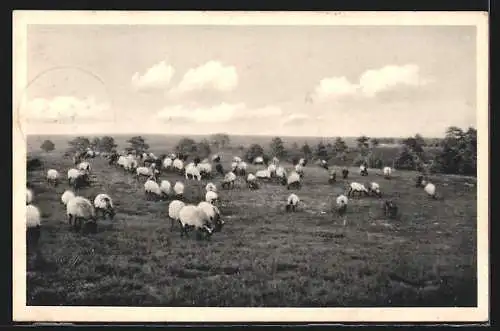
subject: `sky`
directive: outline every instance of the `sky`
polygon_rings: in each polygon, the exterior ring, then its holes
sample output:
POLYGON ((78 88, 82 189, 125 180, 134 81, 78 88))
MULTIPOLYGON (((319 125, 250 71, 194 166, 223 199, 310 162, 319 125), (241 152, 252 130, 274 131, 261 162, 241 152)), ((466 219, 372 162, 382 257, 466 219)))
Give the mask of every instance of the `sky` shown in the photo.
POLYGON ((230 26, 131 25, 29 25, 27 41, 27 69, 29 85, 26 90, 27 101, 22 107, 22 114, 29 120, 27 129, 30 134, 65 133, 93 134, 130 133, 205 134, 220 132, 235 134, 298 136, 339 136, 402 137, 419 133, 425 136, 441 137, 449 126, 476 127, 476 30, 474 26, 230 26))

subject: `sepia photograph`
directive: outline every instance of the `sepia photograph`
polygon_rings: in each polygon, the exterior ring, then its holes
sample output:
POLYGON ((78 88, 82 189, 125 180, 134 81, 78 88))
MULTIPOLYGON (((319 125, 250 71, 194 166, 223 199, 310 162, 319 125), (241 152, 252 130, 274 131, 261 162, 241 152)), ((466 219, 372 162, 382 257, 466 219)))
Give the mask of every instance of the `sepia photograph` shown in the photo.
POLYGON ((487 320, 489 295, 488 96, 488 15, 480 12, 157 12, 15 11, 13 17, 13 303, 14 321, 355 321, 454 321, 487 320))

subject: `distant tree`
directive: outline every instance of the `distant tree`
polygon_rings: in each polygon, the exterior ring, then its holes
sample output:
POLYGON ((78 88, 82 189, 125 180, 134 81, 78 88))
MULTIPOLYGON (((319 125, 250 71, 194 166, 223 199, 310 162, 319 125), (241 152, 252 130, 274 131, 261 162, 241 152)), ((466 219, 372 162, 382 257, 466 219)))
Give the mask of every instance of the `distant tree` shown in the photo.
POLYGON ((301 148, 301 152, 303 153, 305 158, 308 159, 312 156, 312 151, 309 145, 310 144, 305 143, 304 144, 301 148))
POLYGON ((420 156, 422 156, 423 152, 424 152, 423 147, 425 146, 425 142, 423 138, 418 134, 414 136, 416 137, 409 137, 402 140, 402 144, 406 145, 410 150, 420 156))
POLYGON ((82 136, 78 136, 68 142, 69 148, 69 152, 72 153, 77 152, 81 152, 85 151, 89 146, 90 148, 90 142, 88 138, 82 136))
POLYGON ((285 156, 286 152, 283 141, 282 140, 280 137, 276 137, 274 138, 273 138, 270 144, 270 148, 273 155, 279 158, 285 156))
POLYGON ((202 159, 206 158, 211 154, 211 150, 209 141, 205 139, 196 144, 196 154, 202 159))
POLYGON ((149 149, 149 145, 145 142, 145 139, 141 136, 134 136, 130 138, 127 142, 130 146, 126 149, 129 151, 134 151, 139 154, 141 154, 145 152, 149 149))
POLYGON ((90 147, 94 150, 98 150, 100 146, 100 139, 99 137, 95 137, 91 140, 90 147))
POLYGON ((356 139, 358 149, 365 149, 369 148, 369 137, 362 135, 364 136, 361 136, 356 139))
POLYGON ((416 155, 407 145, 403 145, 400 152, 394 161, 394 166, 396 169, 407 170, 416 170, 418 164, 416 159, 416 155))
POLYGON ((379 146, 380 142, 379 139, 375 138, 371 138, 371 140, 370 140, 372 148, 377 148, 375 147, 379 146))
POLYGON ((319 142, 316 147, 316 149, 315 154, 317 158, 323 159, 327 158, 328 154, 327 148, 323 142, 319 142))
POLYGON ((339 137, 338 136, 335 140, 334 145, 333 147, 336 154, 340 154, 346 152, 348 148, 347 145, 343 139, 339 137))
POLYGON ((99 140, 98 150, 104 152, 110 152, 116 148, 117 146, 113 137, 109 136, 104 136, 99 140))
POLYGON ((228 134, 222 133, 217 133, 212 135, 211 134, 210 140, 211 144, 216 148, 224 148, 228 146, 230 142, 230 138, 228 134))
POLYGON ((466 132, 457 127, 453 126, 446 129, 446 135, 442 142, 441 141, 442 151, 436 157, 433 163, 434 170, 445 173, 469 175, 475 175, 477 171, 477 130, 471 127, 470 126, 466 132))
POLYGON ((254 162, 252 161, 256 158, 254 157, 262 156, 264 155, 264 151, 262 147, 258 144, 252 144, 248 149, 245 154, 245 159, 249 162, 254 162))
POLYGON ((197 145, 196 141, 190 138, 182 138, 177 144, 175 148, 176 153, 181 153, 185 155, 187 155, 198 152, 197 151, 197 145))
POLYGON ((40 148, 44 151, 48 153, 49 152, 53 151, 55 149, 55 145, 52 141, 48 140, 46 140, 41 144, 40 148))

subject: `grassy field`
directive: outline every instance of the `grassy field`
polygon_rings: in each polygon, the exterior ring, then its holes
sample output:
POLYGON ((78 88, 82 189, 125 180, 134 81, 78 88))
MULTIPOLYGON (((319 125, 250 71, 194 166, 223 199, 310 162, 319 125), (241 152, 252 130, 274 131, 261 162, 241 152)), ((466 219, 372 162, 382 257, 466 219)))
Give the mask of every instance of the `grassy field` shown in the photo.
MULTIPOLYGON (((263 183, 259 191, 249 191, 240 181, 234 190, 220 191, 222 213, 226 224, 221 233, 214 234, 211 241, 198 241, 194 238, 181 238, 178 228, 171 232, 167 214, 168 201, 147 201, 144 196, 142 182, 138 183, 132 176, 98 158, 92 160, 94 182, 90 188, 82 189, 78 194, 93 199, 98 193, 107 192, 114 200, 117 213, 114 221, 101 221, 98 234, 85 236, 73 233, 68 228, 60 196, 67 187, 66 181, 56 188, 47 186, 44 179, 47 168, 56 168, 65 177, 72 161, 61 157, 66 145, 62 139, 55 141, 57 150, 49 154, 41 154, 45 169, 28 174, 28 181, 33 185, 35 194, 34 203, 42 212, 43 232, 41 240, 41 261, 28 260, 27 305, 173 306, 293 307, 434 306, 477 306, 476 259, 476 188, 464 184, 476 182, 471 178, 437 175, 432 178, 444 200, 438 201, 430 200, 422 190, 414 187, 415 173, 396 171, 392 180, 385 180, 377 170, 371 170, 368 178, 359 176, 356 169, 352 167, 349 181, 377 180, 386 196, 396 200, 402 213, 399 221, 384 220, 380 199, 374 198, 354 198, 349 201, 346 226, 329 210, 336 196, 344 192, 345 182, 341 180, 334 185, 328 185, 326 170, 311 164, 306 167, 303 189, 295 191, 304 202, 296 213, 285 213, 285 200, 291 191, 275 183, 263 183)), ((206 181, 188 181, 186 188, 186 201, 198 203, 203 198, 206 181)), ((176 141, 151 144, 154 153, 167 152, 176 141)), ((39 139, 33 138, 27 142, 31 151, 39 149, 39 139)), ((181 179, 180 175, 165 173, 160 177, 173 181, 181 179)), ((229 168, 230 153, 223 156, 223 167, 229 168)), ((221 177, 211 180, 219 186, 221 177)))

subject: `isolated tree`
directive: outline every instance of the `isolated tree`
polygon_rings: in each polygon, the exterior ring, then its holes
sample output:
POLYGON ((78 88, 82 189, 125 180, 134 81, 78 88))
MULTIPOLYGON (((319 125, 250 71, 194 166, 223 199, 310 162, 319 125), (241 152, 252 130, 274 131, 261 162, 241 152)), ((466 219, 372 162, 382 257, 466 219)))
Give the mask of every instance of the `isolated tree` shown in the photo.
POLYGON ((305 158, 308 159, 312 156, 312 151, 310 147, 307 143, 303 143, 305 144, 301 147, 301 152, 303 153, 305 158))
POLYGON ((406 145, 403 145, 400 151, 400 152, 394 161, 394 165, 396 169, 407 170, 415 170, 418 164, 417 162, 415 153, 406 145))
POLYGON ((196 141, 190 138, 182 138, 177 144, 175 148, 176 153, 181 153, 185 155, 192 154, 190 153, 195 153, 197 150, 197 145, 196 141))
POLYGON ((99 151, 106 152, 110 152, 116 148, 117 146, 113 137, 109 136, 104 136, 100 139, 98 147, 99 151))
POLYGON ((90 148, 90 142, 88 138, 82 136, 78 136, 68 142, 69 148, 69 152, 81 152, 85 151, 89 146, 90 148))
POLYGON ((361 136, 356 139, 358 149, 365 149, 369 148, 369 137, 362 135, 364 136, 361 136))
POLYGON ((420 155, 424 152, 423 147, 425 146, 425 142, 423 138, 418 134, 414 136, 416 137, 409 137, 402 140, 402 143, 407 146, 410 150, 419 155, 420 155))
POLYGON ((53 151, 55 149, 55 145, 52 141, 48 140, 46 140, 41 144, 40 148, 44 151, 48 153, 49 152, 53 151))
POLYGON ((262 156, 264 155, 264 151, 262 147, 258 144, 252 144, 248 149, 245 154, 245 159, 249 162, 254 162, 252 161, 256 158, 254 157, 262 156))
POLYGON ((210 141, 215 148, 224 148, 228 146, 230 142, 230 139, 228 134, 222 133, 218 133, 211 135, 210 140, 210 141))
POLYGON ((316 157, 321 158, 319 159, 324 159, 328 156, 328 152, 326 147, 324 143, 323 142, 319 142, 316 147, 316 149, 315 153, 316 157))
POLYGON ((131 150, 137 152, 135 153, 141 154, 145 152, 149 149, 149 145, 145 142, 145 139, 141 136, 134 136, 127 140, 127 142, 130 146, 126 150, 131 150))
POLYGON ((211 150, 209 141, 205 139, 201 141, 195 146, 196 152, 196 153, 201 159, 206 158, 211 154, 211 150))
POLYGON ((436 157, 434 161, 434 165, 437 170, 444 173, 470 175, 475 175, 477 170, 477 130, 471 127, 465 132, 461 129, 457 127, 451 127, 446 130, 446 135, 441 144, 442 146, 442 151, 436 157))
POLYGON ((371 138, 371 140, 370 140, 372 148, 377 148, 375 147, 379 146, 380 142, 379 139, 375 138, 371 138))
POLYGON ((285 156, 286 153, 283 141, 282 140, 280 137, 277 137, 273 138, 270 144, 270 148, 274 156, 275 156, 279 158, 285 156))

